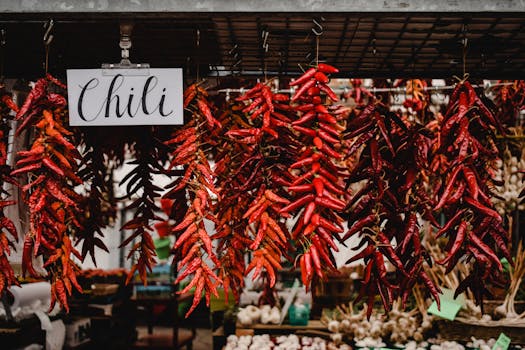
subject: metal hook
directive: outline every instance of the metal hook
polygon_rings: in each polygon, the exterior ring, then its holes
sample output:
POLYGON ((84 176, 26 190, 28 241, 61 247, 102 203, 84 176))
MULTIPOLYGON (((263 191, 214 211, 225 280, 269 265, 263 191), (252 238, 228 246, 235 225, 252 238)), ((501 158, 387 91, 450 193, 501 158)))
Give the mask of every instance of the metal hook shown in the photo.
POLYGON ((54 22, 53 19, 49 19, 48 21, 44 23, 44 26, 45 32, 43 37, 43 41, 45 46, 49 46, 51 43, 53 39, 53 34, 52 36, 51 32, 54 26, 54 22))
POLYGON ((262 30, 261 36, 263 43, 262 42, 262 47, 267 54, 269 47, 268 41, 269 33, 266 29, 265 29, 262 30))
POLYGON ((320 17, 319 21, 314 18, 312 21, 314 25, 311 30, 316 36, 320 36, 323 34, 323 30, 324 30, 322 25, 321 22, 325 21, 324 17, 320 17))
POLYGON ((200 30, 198 27, 196 33, 197 34, 196 37, 196 47, 199 48, 200 46, 200 30))

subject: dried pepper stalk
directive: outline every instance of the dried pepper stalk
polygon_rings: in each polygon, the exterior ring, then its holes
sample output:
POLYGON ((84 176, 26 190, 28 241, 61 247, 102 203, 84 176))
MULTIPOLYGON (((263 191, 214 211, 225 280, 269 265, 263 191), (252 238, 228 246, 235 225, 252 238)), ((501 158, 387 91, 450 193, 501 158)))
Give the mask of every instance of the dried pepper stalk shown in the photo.
POLYGON ((449 104, 440 128, 437 149, 436 162, 445 162, 446 170, 441 176, 441 181, 435 181, 434 192, 436 196, 436 210, 443 209, 447 223, 437 231, 436 237, 448 237, 448 242, 446 247, 447 257, 439 263, 447 266, 446 272, 451 271, 462 257, 466 255, 468 260, 473 261, 470 275, 462 281, 456 291, 456 295, 468 289, 472 291, 477 303, 480 304, 485 294, 489 294, 486 287, 492 283, 498 283, 501 279, 502 266, 500 260, 500 254, 513 263, 507 248, 508 239, 501 216, 495 211, 491 201, 494 169, 499 152, 494 141, 494 131, 504 132, 500 123, 482 101, 468 81, 458 83, 450 98, 449 104))
POLYGON ((103 152, 99 149, 97 133, 98 129, 94 130, 86 128, 80 130, 79 135, 76 137, 81 140, 79 143, 84 151, 82 155, 82 161, 77 175, 84 181, 85 187, 88 193, 82 200, 81 207, 84 208, 83 215, 78 218, 82 225, 82 229, 75 233, 75 245, 82 244, 82 248, 81 252, 84 260, 89 253, 95 267, 96 266, 95 253, 95 248, 101 249, 109 253, 108 249, 105 245, 101 238, 104 236, 102 230, 114 221, 116 216, 116 210, 113 185, 112 169, 103 152))
MULTIPOLYGON (((221 183, 221 207, 226 209, 219 211, 219 223, 216 237, 220 238, 219 246, 225 248, 229 246, 243 247, 242 251, 253 251, 252 259, 243 274, 247 275, 253 270, 253 280, 261 276, 264 283, 264 292, 260 298, 269 303, 275 303, 273 290, 276 280, 276 270, 281 269, 281 260, 290 248, 288 231, 284 222, 281 218, 280 210, 289 203, 282 188, 283 181, 288 183, 286 178, 288 166, 294 159, 293 149, 294 137, 288 127, 291 121, 287 115, 290 109, 287 103, 290 97, 280 94, 274 94, 269 86, 263 83, 259 83, 236 101, 247 101, 242 110, 245 114, 241 119, 239 125, 224 134, 232 140, 233 145, 225 145, 230 152, 227 157, 220 158, 217 164, 220 178, 227 181, 221 183), (231 214, 238 208, 241 219, 231 214), (239 202, 246 203, 244 208, 239 202), (230 176, 221 176, 228 172, 230 176)), ((221 255, 227 262, 242 259, 244 254, 237 256, 233 250, 221 255)), ((225 285, 229 288, 230 274, 237 281, 237 275, 223 270, 225 285)))
POLYGON ((51 284, 51 308, 53 308, 57 300, 65 310, 69 311, 68 298, 72 293, 72 287, 83 292, 76 279, 78 268, 71 259, 72 254, 80 259, 81 255, 72 245, 70 236, 81 227, 77 219, 81 209, 78 205, 82 196, 74 192, 74 187, 83 182, 76 174, 81 156, 71 141, 72 132, 68 131, 64 125, 67 117, 66 100, 61 94, 51 92, 52 87, 65 88, 59 81, 49 75, 36 82, 16 117, 21 123, 17 130, 17 134, 32 127, 36 134, 29 151, 19 151, 15 170, 10 174, 27 177, 27 184, 21 187, 23 194, 28 206, 30 219, 29 230, 25 235, 22 259, 22 268, 24 275, 28 273, 35 277, 39 275, 32 265, 33 257, 42 256, 51 284))
POLYGON ((329 110, 323 102, 324 96, 335 102, 338 98, 328 85, 329 79, 327 75, 339 71, 334 67, 321 63, 316 67, 312 67, 290 85, 298 87, 291 101, 296 103, 293 107, 298 117, 291 123, 294 131, 298 133, 301 148, 295 162, 290 167, 291 181, 287 188, 293 201, 280 210, 280 214, 293 214, 297 217, 292 236, 304 250, 299 259, 303 283, 308 289, 315 274, 322 279, 326 270, 336 270, 336 265, 332 252, 339 249, 334 241, 343 230, 341 225, 343 221, 339 214, 343 212, 346 205, 345 197, 346 193, 342 179, 342 172, 335 163, 343 157, 337 150, 340 146, 342 126, 338 123, 347 110, 329 110))
POLYGON ((194 83, 184 92, 184 107, 187 112, 185 125, 175 132, 170 140, 164 143, 172 148, 169 167, 167 171, 176 174, 183 173, 173 182, 167 186, 168 192, 163 198, 171 200, 172 208, 168 209, 170 202, 165 202, 167 212, 171 214, 170 218, 176 222, 170 230, 177 236, 176 241, 172 249, 175 253, 174 263, 178 264, 179 275, 174 283, 178 283, 191 275, 191 282, 179 293, 184 293, 195 287, 193 303, 186 315, 187 317, 196 308, 204 292, 207 306, 210 304, 210 294, 218 296, 217 289, 218 284, 222 282, 213 270, 221 265, 213 249, 212 240, 205 226, 205 219, 215 223, 213 199, 213 195, 220 196, 215 186, 215 176, 210 166, 208 159, 209 148, 213 142, 213 133, 222 126, 213 115, 211 106, 207 99, 208 93, 201 87, 194 83), (206 261, 206 256, 210 258, 215 267, 210 267, 206 261), (184 215, 181 219, 181 211, 184 215))
POLYGON ((2 89, 0 92, 0 169, 0 296, 8 288, 12 285, 19 285, 18 281, 14 274, 13 268, 9 262, 8 257, 11 253, 11 249, 15 249, 13 242, 18 242, 18 234, 15 225, 9 218, 5 216, 4 209, 8 206, 16 204, 16 202, 9 199, 10 194, 4 190, 4 184, 8 183, 16 185, 16 181, 10 176, 11 168, 7 163, 8 138, 9 134, 11 117, 11 112, 18 112, 18 107, 12 100, 11 95, 2 89))
POLYGON ((120 230, 132 230, 131 234, 121 243, 121 247, 132 244, 128 257, 128 259, 135 256, 136 260, 128 273, 127 284, 136 272, 145 285, 147 281, 147 274, 156 263, 155 259, 156 255, 154 243, 151 235, 154 229, 150 226, 153 221, 163 220, 155 214, 160 210, 155 203, 155 199, 161 196, 162 189, 154 184, 152 174, 159 173, 163 170, 161 162, 162 143, 155 138, 153 128, 143 128, 142 136, 135 141, 134 148, 135 159, 127 163, 135 166, 121 181, 121 185, 126 183, 126 197, 130 199, 135 198, 125 209, 135 211, 133 218, 122 226, 120 230))

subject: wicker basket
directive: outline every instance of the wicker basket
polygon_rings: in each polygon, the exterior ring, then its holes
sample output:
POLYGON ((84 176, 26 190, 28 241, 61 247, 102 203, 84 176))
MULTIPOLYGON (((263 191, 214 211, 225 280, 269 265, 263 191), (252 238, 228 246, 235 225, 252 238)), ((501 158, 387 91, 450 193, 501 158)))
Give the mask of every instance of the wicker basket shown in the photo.
POLYGON ((488 322, 480 320, 470 320, 457 317, 455 321, 440 320, 436 322, 441 335, 444 339, 465 342, 471 341, 471 337, 487 340, 491 338, 497 339, 501 332, 508 336, 513 344, 525 345, 525 324, 521 325, 502 325, 495 322, 488 322))

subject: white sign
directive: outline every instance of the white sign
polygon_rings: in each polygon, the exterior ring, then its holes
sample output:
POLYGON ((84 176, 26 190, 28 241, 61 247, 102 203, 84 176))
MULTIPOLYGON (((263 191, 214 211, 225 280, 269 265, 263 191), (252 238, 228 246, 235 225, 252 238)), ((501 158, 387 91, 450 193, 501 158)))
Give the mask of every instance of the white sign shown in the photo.
POLYGON ((79 69, 67 70, 68 99, 69 107, 69 118, 71 126, 106 126, 129 125, 178 125, 183 124, 183 92, 182 69, 178 68, 169 68, 165 69, 136 69, 134 74, 130 70, 108 69, 79 69))

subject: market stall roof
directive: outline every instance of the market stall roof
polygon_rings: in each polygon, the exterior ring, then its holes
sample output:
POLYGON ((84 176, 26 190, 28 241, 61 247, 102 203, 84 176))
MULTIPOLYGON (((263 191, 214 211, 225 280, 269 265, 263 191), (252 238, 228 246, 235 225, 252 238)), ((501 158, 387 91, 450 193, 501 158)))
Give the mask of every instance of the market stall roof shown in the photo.
POLYGON ((85 1, 79 0, 51 1, 3 0, 0 5, 0 29, 4 29, 6 44, 2 46, 3 74, 13 77, 29 77, 41 75, 44 53, 42 24, 52 17, 55 22, 49 60, 51 72, 59 74, 67 68, 95 68, 106 62, 116 62, 119 58, 119 21, 132 20, 135 24, 132 39, 131 59, 135 62, 148 62, 154 67, 185 67, 188 75, 227 75, 232 73, 251 76, 263 74, 263 69, 270 74, 297 74, 319 54, 319 59, 337 65, 342 71, 342 77, 446 77, 463 74, 463 52, 467 53, 465 70, 473 76, 494 79, 525 78, 525 5, 522 1, 468 0, 457 1, 445 0, 424 1, 408 0, 288 0, 203 0, 193 1, 171 0, 156 1, 134 0, 106 1, 85 1), (315 33, 320 34, 318 51, 315 33))

